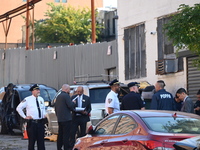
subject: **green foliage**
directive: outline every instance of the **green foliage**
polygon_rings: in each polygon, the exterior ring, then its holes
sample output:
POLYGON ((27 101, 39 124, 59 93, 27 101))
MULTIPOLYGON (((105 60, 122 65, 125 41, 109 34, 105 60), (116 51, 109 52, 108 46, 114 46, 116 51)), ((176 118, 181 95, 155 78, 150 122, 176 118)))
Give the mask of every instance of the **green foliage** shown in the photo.
MULTIPOLYGON (((44 20, 37 20, 35 24, 35 33, 37 41, 37 42, 46 43, 74 43, 76 44, 90 42, 91 40, 91 12, 89 9, 85 8, 80 9, 76 9, 70 6, 66 7, 63 5, 55 5, 51 3, 46 4, 50 6, 50 10, 46 10, 48 11, 44 15, 48 18, 44 20)), ((101 25, 96 25, 97 31, 96 29, 97 36, 97 38, 100 33, 101 25)))
POLYGON ((173 41, 174 46, 175 46, 179 49, 177 50, 184 49, 188 49, 192 51, 195 54, 199 56, 199 60, 196 60, 196 66, 200 66, 200 4, 195 4, 195 5, 191 7, 188 5, 183 4, 179 6, 177 14, 173 15, 172 19, 166 24, 164 28, 169 39, 173 41))

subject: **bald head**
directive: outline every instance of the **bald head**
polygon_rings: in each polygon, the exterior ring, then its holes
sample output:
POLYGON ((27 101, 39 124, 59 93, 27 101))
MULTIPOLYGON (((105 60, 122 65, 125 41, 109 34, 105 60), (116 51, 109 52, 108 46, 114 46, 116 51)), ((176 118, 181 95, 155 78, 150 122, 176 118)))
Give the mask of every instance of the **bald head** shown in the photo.
POLYGON ((84 90, 82 86, 79 86, 76 91, 78 95, 82 95, 84 91, 84 90))
POLYGON ((63 91, 69 94, 70 92, 70 86, 67 84, 63 84, 62 87, 62 91, 63 91))

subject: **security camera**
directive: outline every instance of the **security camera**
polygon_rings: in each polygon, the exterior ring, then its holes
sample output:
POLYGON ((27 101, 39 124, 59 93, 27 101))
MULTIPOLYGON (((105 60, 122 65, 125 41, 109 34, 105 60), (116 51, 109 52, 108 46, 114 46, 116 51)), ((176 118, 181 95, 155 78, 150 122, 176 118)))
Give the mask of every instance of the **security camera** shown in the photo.
POLYGON ((156 33, 156 31, 151 31, 150 33, 151 35, 155 35, 156 33))

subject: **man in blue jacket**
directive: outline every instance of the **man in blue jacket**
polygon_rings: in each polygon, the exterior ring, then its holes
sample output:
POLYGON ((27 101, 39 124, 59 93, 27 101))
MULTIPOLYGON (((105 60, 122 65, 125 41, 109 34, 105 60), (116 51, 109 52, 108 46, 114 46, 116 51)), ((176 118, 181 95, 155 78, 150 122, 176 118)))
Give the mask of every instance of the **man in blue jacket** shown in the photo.
POLYGON ((174 100, 172 94, 168 92, 164 89, 165 85, 164 81, 162 80, 158 80, 160 81, 157 81, 155 85, 155 90, 157 92, 153 95, 151 105, 151 109, 158 110, 176 110, 176 105, 174 100))

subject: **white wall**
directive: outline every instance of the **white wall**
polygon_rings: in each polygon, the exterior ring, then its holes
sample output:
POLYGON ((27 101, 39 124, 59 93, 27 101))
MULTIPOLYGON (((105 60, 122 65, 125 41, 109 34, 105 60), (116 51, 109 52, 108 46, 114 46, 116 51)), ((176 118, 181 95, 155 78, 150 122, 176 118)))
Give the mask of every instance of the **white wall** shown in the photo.
POLYGON ((153 85, 157 80, 163 79, 166 83, 166 89, 174 94, 179 87, 184 87, 185 89, 187 84, 186 71, 186 59, 184 59, 184 71, 178 73, 166 75, 155 75, 155 62, 157 59, 157 34, 153 35, 149 33, 152 31, 156 31, 157 27, 157 18, 176 12, 180 4, 185 4, 192 5, 199 2, 199 0, 118 0, 118 17, 119 15, 118 24, 118 45, 119 67, 119 78, 120 82, 128 83, 132 81, 147 81, 153 85), (146 40, 146 59, 147 77, 138 79, 129 80, 125 80, 124 51, 124 43, 123 39, 124 35, 124 28, 135 25, 142 22, 146 23, 145 24, 146 40))
POLYGON ((104 9, 106 7, 112 7, 117 8, 117 0, 103 0, 103 5, 104 9))

